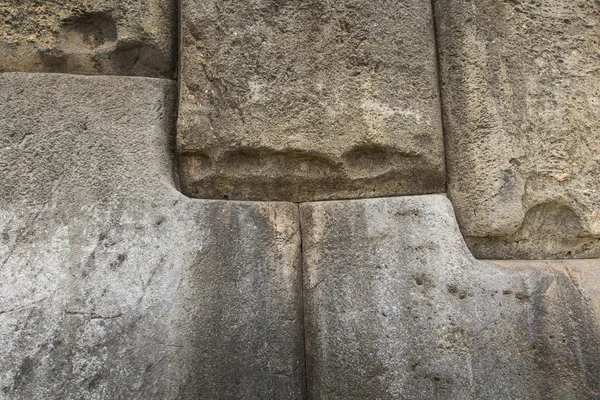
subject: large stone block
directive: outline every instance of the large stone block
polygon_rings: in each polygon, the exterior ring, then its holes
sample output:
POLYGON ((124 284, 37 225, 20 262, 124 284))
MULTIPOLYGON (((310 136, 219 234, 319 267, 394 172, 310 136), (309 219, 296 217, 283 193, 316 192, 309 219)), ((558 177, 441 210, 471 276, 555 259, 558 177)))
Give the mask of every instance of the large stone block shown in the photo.
POLYGON ((299 1, 183 0, 181 4, 182 21, 181 48, 181 97, 178 125, 178 145, 181 163, 182 190, 191 197, 299 201, 443 192, 445 188, 443 145, 431 5, 429 0, 385 1, 346 0, 334 2, 322 0, 299 1))
POLYGON ((477 258, 547 258, 600 257, 600 3, 595 0, 561 0, 546 2, 532 0, 510 1, 482 0, 435 0, 435 9, 438 37, 447 150, 448 192, 456 208, 459 224, 469 246, 477 258))
POLYGON ((600 283, 600 261, 532 262, 488 264, 475 260, 465 246, 456 223, 450 202, 443 195, 314 203, 300 205, 303 243, 308 399, 459 399, 597 399, 600 392, 600 309, 598 287, 600 283))
POLYGON ((21 399, 201 399, 298 399, 303 397, 304 379, 299 221, 297 205, 286 203, 251 203, 190 200, 176 191, 171 180, 174 119, 175 85, 172 81, 143 78, 90 77, 44 74, 0 73, 0 275, 0 398, 21 399))
POLYGON ((89 0, 83 1, 61 0, 46 1, 18 0, 2 0, 0 4, 0 15, 3 29, 0 38, 0 71, 53 72, 85 74, 133 75, 174 78, 176 69, 176 40, 177 22, 176 1, 170 0, 89 0))

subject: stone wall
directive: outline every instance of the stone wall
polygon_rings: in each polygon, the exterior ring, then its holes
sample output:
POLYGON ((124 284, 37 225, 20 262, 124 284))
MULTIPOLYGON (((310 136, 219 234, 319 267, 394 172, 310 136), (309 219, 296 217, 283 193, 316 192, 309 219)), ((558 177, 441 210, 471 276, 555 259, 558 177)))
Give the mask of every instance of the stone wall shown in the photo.
POLYGON ((0 399, 600 399, 600 175, 600 3, 594 0, 521 1, 411 0, 405 2, 181 0, 178 11, 174 1, 31 1, 1 0, 0 81, 0 399))

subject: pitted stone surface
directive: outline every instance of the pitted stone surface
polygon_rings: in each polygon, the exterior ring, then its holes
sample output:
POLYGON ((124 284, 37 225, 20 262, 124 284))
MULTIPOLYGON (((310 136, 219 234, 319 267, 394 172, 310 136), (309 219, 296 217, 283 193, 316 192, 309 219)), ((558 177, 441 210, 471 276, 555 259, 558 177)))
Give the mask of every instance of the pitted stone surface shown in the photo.
POLYGON ((41 1, 1 0, 0 5, 0 17, 2 21, 2 34, 0 38, 0 71, 51 72, 103 75, 132 75, 171 78, 175 78, 176 58, 176 35, 177 23, 176 2, 171 0, 93 0, 81 1, 63 0, 41 1))
POLYGON ((476 2, 464 0, 435 0, 448 166, 448 193, 456 209, 458 220, 469 247, 477 258, 553 259, 558 258, 600 257, 600 48, 600 3, 595 0, 562 0, 544 2, 533 0, 511 1, 481 0, 476 2))
POLYGON ((444 192, 445 187, 443 147, 431 3, 421 0, 372 2, 363 0, 326 1, 312 0, 303 2, 182 0, 181 99, 178 124, 178 148, 180 152, 182 191, 191 197, 298 201, 444 192))
POLYGON ((475 260, 465 246, 454 217, 451 204, 445 197, 433 195, 380 199, 307 203, 300 206, 303 237, 304 291, 308 395, 309 399, 409 399, 422 400, 537 399, 597 399, 600 394, 600 311, 598 299, 600 260, 555 262, 504 262, 489 264, 475 260))
POLYGON ((304 389, 299 222, 297 206, 289 203, 252 203, 188 200, 174 189, 171 177, 175 89, 172 81, 144 78, 88 77, 46 74, 0 73, 0 273, 0 398, 15 399, 251 399, 255 398, 302 399, 304 389))

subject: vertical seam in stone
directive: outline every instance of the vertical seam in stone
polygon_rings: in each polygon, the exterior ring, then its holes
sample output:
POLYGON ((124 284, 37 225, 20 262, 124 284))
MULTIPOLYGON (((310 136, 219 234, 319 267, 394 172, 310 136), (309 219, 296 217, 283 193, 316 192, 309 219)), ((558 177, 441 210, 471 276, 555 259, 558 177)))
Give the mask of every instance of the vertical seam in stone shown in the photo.
POLYGON ((178 148, 178 141, 177 139, 179 115, 179 110, 181 102, 181 74, 182 64, 181 60, 182 56, 182 10, 182 0, 177 0, 176 21, 176 39, 177 51, 175 71, 176 75, 176 84, 175 117, 173 145, 174 156, 174 160, 176 164, 173 172, 174 174, 174 183, 177 190, 183 194, 181 191, 181 165, 178 148))
POLYGON ((300 262, 301 286, 302 328, 303 351, 304 359, 303 361, 304 365, 304 398, 307 399, 308 397, 308 380, 307 367, 306 330, 305 300, 304 291, 305 286, 304 283, 304 255, 303 242, 302 219, 300 209, 300 203, 295 203, 297 207, 298 222, 300 239, 299 248, 300 246, 300 262))
POLYGON ((435 9, 436 9, 435 4, 436 0, 431 0, 430 5, 431 9, 431 13, 435 54, 435 67, 437 82, 437 87, 440 111, 440 116, 443 139, 442 143, 443 145, 443 153, 445 169, 445 192, 448 193, 449 172, 447 158, 446 154, 447 148, 446 132, 444 118, 444 107, 442 95, 442 83, 441 79, 440 56, 439 58, 440 51, 438 37, 437 20, 435 9))

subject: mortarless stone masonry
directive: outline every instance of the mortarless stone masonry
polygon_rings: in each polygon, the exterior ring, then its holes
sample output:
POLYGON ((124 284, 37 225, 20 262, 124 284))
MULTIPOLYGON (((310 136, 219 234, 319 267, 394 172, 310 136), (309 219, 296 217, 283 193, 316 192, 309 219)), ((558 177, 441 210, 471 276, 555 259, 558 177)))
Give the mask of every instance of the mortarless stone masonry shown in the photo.
MULTIPOLYGON (((597 400, 600 396, 600 260, 477 262, 467 250, 448 199, 435 195, 316 202, 312 200, 438 192, 444 191, 445 177, 431 1, 296 1, 182 0, 182 65, 178 133, 175 139, 176 83, 163 79, 12 73, 8 70, 174 77, 175 2, 152 0, 132 1, 0 0, 0 206, 0 399, 375 399, 456 400, 503 399, 597 400), (311 200, 303 204, 188 199, 176 190, 179 172, 185 194, 217 198, 311 200)), ((435 0, 449 172, 449 194, 467 242, 479 257, 590 257, 598 255, 597 215, 599 180, 598 57, 600 3, 591 0, 551 1, 435 0)))

